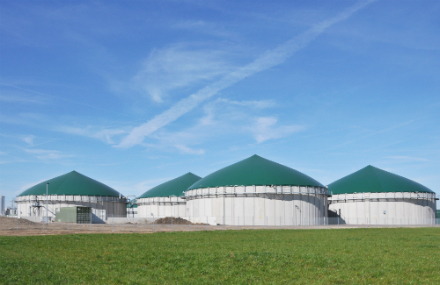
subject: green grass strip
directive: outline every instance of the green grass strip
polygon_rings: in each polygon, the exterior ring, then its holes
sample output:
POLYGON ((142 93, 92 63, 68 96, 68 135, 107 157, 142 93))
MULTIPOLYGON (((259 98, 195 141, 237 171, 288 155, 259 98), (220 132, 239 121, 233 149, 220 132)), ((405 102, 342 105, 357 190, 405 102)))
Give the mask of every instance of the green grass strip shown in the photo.
POLYGON ((399 228, 395 229, 293 230, 252 230, 230 231, 187 232, 144 234, 95 234, 11 237, 0 236, 0 283, 5 284, 190 284, 198 283, 207 284, 293 283, 301 284, 440 284, 440 228, 399 228))

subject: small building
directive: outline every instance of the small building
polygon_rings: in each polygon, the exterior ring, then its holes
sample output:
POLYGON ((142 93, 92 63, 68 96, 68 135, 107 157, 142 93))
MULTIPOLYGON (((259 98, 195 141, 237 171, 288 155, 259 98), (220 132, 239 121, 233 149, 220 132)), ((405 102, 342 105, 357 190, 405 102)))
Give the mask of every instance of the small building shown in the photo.
POLYGON ((184 198, 184 192, 186 189, 197 181, 202 178, 192 173, 188 173, 181 176, 161 184, 149 190, 137 198, 136 202, 138 206, 138 217, 146 217, 151 218, 152 213, 155 218, 168 217, 186 217, 188 214, 186 208, 186 201, 184 198))
POLYGON ((18 213, 21 218, 25 218, 34 221, 41 221, 47 214, 49 221, 54 219, 57 212, 66 207, 83 206, 91 208, 93 222, 102 223, 106 221, 107 217, 118 216, 126 217, 126 198, 116 190, 104 184, 75 171, 65 174, 51 179, 38 184, 24 191, 17 197, 18 213))
MULTIPOLYGON (((92 209, 91 207, 81 206, 75 206, 71 207, 66 207, 60 208, 57 212, 55 216, 55 222, 72 223, 86 224, 90 224, 91 222, 92 218, 92 209)), ((96 223, 96 221, 94 222, 92 223, 96 223)))
POLYGON ((185 192, 189 219, 193 222, 207 222, 211 224, 240 225, 275 225, 280 226, 317 225, 326 223, 328 191, 326 187, 314 179, 296 170, 255 155, 219 170, 199 180, 188 188, 185 192))
POLYGON ((418 183, 406 178, 383 170, 370 165, 354 173, 340 179, 328 185, 331 196, 329 199, 329 211, 333 212, 332 216, 337 217, 339 222, 349 224, 408 225, 429 225, 435 223, 436 197, 435 193, 428 188, 418 183))

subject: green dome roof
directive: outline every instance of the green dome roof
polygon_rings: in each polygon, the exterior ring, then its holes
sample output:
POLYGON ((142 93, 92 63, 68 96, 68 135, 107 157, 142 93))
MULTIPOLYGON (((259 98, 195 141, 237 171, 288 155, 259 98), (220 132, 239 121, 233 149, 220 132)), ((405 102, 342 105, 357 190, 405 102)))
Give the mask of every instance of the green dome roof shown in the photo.
POLYGON ((354 173, 340 179, 328 185, 330 194, 336 195, 339 194, 364 193, 373 193, 396 192, 423 192, 434 193, 432 190, 418 183, 403 177, 380 169, 372 166, 368 166, 354 173))
POLYGON ((49 189, 48 193, 51 195, 77 195, 96 196, 100 196, 119 197, 120 193, 112 188, 102 183, 92 179, 79 173, 74 171, 68 173, 40 183, 22 192, 19 196, 36 195, 46 195, 46 183, 49 183, 49 189))
POLYGON ((309 186, 324 187, 322 184, 310 177, 300 172, 272 161, 263 158, 257 155, 253 155, 253 156, 217 171, 209 175, 198 181, 189 187, 188 190, 202 188, 230 186, 250 186, 254 185, 258 186, 269 185, 292 186, 309 186))
POLYGON ((169 181, 159 185, 149 190, 137 198, 163 197, 167 197, 174 196, 179 197, 183 195, 183 193, 186 189, 197 181, 202 178, 192 173, 188 173, 169 181))

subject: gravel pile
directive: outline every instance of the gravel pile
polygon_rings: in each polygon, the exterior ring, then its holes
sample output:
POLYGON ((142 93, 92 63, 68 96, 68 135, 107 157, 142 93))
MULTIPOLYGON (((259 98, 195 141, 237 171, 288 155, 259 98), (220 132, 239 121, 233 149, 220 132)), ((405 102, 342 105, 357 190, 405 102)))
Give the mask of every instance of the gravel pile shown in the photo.
POLYGON ((0 217, 0 229, 6 229, 13 228, 17 226, 17 220, 18 222, 18 226, 28 226, 37 225, 37 224, 33 222, 26 219, 20 219, 8 217, 0 217))
POLYGON ((155 220, 154 224, 170 224, 187 225, 192 224, 191 222, 187 220, 182 218, 166 217, 164 218, 162 218, 155 220))
POLYGON ((154 221, 154 224, 167 224, 186 225, 206 225, 208 224, 202 223, 193 223, 185 219, 178 217, 179 218, 171 217, 164 217, 166 218, 161 218, 154 221))

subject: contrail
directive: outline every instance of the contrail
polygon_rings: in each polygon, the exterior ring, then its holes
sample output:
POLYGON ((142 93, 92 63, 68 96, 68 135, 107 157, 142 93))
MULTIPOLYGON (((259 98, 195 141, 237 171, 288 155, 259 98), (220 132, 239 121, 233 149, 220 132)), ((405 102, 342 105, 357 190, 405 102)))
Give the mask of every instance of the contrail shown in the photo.
POLYGON ((282 63, 296 52, 302 49, 331 26, 348 18, 353 14, 376 0, 361 1, 336 16, 315 25, 310 29, 295 37, 274 49, 267 52, 249 64, 244 66, 229 74, 213 84, 209 85, 179 102, 166 111, 156 116, 149 121, 133 129, 116 147, 128 148, 143 142, 144 138, 159 129, 176 120, 193 109, 201 103, 211 97, 215 95, 220 91, 242 80, 247 77, 282 63))

